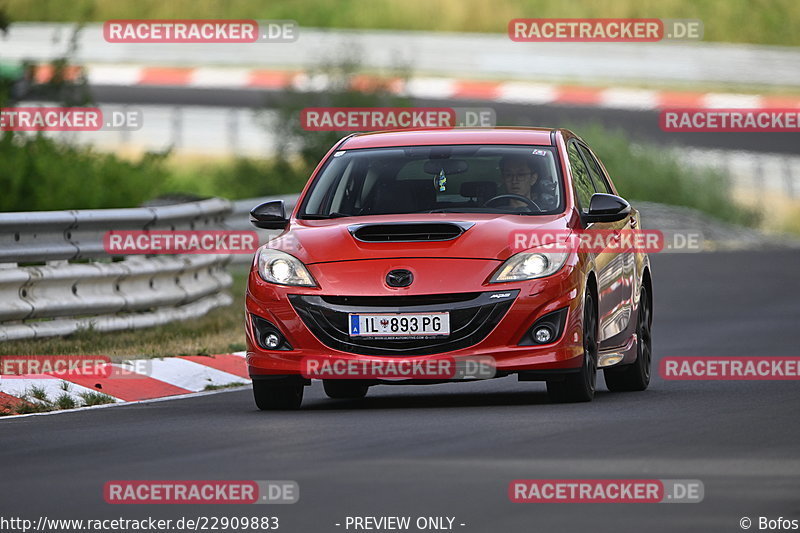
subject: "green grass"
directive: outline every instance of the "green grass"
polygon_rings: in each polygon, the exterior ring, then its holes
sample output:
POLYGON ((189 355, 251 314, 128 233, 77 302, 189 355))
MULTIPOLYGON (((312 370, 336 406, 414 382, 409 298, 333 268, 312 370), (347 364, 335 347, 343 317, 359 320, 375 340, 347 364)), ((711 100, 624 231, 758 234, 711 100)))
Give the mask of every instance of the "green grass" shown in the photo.
POLYGON ((58 396, 55 400, 55 404, 56 408, 61 410, 68 409, 72 409, 78 406, 77 402, 68 394, 65 392, 58 396))
POLYGON ((5 6, 11 21, 101 21, 114 18, 144 18, 157 19, 218 18, 291 19, 306 27, 385 29, 504 33, 511 18, 647 17, 668 18, 693 18, 704 20, 706 41, 770 44, 800 46, 800 3, 793 0, 596 0, 575 0, 571 2, 554 2, 546 0, 273 0, 266 2, 259 0, 229 0, 225 2, 214 0, 145 0, 117 2, 105 0, 74 0, 68 3, 61 0, 6 0, 0 7, 5 6))
POLYGON ((3 411, 0 415, 4 416, 16 414, 28 414, 48 412, 54 410, 53 406, 32 402, 25 401, 8 411, 3 411))
POLYGON ((84 392, 79 395, 83 401, 83 406, 92 406, 115 403, 115 400, 111 397, 105 394, 97 392, 84 392))
POLYGON ((134 207, 154 198, 165 196, 178 196, 189 199, 217 196, 233 199, 270 195, 300 191, 308 177, 307 170, 285 162, 259 159, 235 158, 184 165, 170 164, 170 153, 149 153, 132 160, 110 153, 99 152, 89 147, 65 144, 43 136, 29 137, 0 131, 0 161, 4 162, 0 170, 0 212, 134 207))
POLYGON ((0 196, 0 211, 45 210, 135 206, 161 192, 165 192, 169 176, 164 164, 164 155, 148 154, 135 161, 127 161, 112 154, 95 151, 91 148, 61 143, 43 136, 28 137, 6 131, 0 134, 0 158, 3 162, 0 176, 3 192, 0 196))
POLYGON ((50 403, 50 402, 44 389, 40 387, 36 386, 31 386, 27 394, 31 399, 39 401, 45 403, 50 403))

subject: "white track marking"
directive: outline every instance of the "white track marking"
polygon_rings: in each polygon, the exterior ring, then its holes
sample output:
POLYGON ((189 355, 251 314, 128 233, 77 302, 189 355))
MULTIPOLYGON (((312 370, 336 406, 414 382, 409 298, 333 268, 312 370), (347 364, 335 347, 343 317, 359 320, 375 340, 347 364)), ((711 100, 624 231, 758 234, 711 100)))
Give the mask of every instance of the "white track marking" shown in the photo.
MULTIPOLYGON (((232 383, 242 383, 246 381, 244 378, 187 360, 176 358, 165 358, 148 360, 149 366, 147 373, 148 377, 191 391, 203 391, 207 385, 228 385, 232 383)), ((139 368, 133 368, 123 363, 122 367, 134 370, 139 368)))

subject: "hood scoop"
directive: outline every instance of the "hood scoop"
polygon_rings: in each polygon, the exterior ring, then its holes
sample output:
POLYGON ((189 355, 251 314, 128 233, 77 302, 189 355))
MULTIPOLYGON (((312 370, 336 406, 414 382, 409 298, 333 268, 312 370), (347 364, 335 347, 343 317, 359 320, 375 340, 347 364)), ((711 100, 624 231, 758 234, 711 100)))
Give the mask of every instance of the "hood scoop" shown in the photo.
POLYGON ((471 222, 398 222, 396 223, 374 223, 360 224, 348 226, 348 230, 355 239, 364 242, 432 242, 454 240, 475 224, 471 222))

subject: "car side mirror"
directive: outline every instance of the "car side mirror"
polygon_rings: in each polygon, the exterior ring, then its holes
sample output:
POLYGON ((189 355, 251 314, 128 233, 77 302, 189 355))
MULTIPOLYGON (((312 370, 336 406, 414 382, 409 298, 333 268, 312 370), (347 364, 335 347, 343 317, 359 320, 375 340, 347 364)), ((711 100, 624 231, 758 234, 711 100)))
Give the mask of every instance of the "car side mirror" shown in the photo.
POLYGON ((286 228, 289 222, 285 214, 284 200, 276 200, 260 204, 250 211, 250 221, 255 227, 263 229, 282 230, 286 228))
POLYGON ((630 215, 631 211, 631 206, 627 201, 620 197, 615 195, 600 193, 595 193, 591 198, 589 209, 587 213, 582 214, 582 218, 585 223, 612 222, 618 221, 623 219, 630 215))

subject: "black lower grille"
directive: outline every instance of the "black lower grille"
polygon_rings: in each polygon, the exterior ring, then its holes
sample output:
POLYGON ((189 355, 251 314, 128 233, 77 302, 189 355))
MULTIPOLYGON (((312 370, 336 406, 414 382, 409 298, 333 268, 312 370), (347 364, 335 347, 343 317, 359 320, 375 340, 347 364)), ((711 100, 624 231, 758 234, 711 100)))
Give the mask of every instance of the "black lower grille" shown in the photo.
POLYGON ((290 301, 307 327, 327 346, 337 350, 356 354, 394 356, 435 354, 469 347, 483 340, 499 322, 508 310, 518 294, 518 290, 440 295, 367 297, 361 296, 319 296, 289 295, 290 301), (436 312, 449 311, 450 319, 450 335, 443 337, 396 339, 357 337, 349 337, 349 313, 387 313, 436 312))

